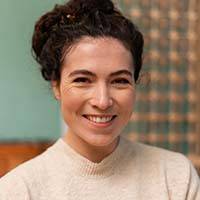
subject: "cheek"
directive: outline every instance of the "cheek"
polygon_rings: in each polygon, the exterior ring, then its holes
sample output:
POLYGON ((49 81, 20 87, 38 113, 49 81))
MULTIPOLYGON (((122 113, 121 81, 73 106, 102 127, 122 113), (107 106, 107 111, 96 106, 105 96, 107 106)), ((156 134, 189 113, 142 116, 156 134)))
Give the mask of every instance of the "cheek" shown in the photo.
POLYGON ((83 106, 86 99, 86 95, 84 91, 80 89, 76 88, 72 86, 68 86, 70 87, 63 87, 61 90, 61 100, 60 98, 61 105, 61 109, 63 113, 63 115, 67 115, 65 114, 70 113, 74 112, 75 113, 81 111, 82 106, 83 106))
POLYGON ((122 111, 125 115, 129 115, 132 114, 134 104, 135 100, 135 91, 133 90, 131 90, 123 94, 119 95, 118 94, 119 104, 121 105, 119 105, 122 110, 122 111))

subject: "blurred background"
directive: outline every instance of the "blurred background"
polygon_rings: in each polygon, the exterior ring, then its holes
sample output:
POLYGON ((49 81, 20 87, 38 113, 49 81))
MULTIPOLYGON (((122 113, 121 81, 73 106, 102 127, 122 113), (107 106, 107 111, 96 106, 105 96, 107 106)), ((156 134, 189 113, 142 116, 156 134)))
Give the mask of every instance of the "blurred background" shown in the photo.
MULTIPOLYGON (((200 66, 200 39, 198 35, 200 31, 200 0, 171 0, 167 1, 157 0, 114 0, 118 6, 139 28, 143 32, 145 39, 144 64, 139 83, 137 85, 137 99, 133 115, 130 122, 124 132, 131 141, 139 141, 183 153, 191 159, 200 174, 200 66)), ((64 133, 66 127, 62 121, 59 111, 59 106, 52 93, 49 84, 44 81, 41 76, 39 71, 39 67, 32 57, 31 52, 31 38, 35 22, 42 14, 51 9, 57 3, 63 3, 65 0, 47 0, 43 1, 39 0, 30 1, 22 0, 17 1, 11 0, 1 0, 0 13, 0 53, 1 57, 0 62, 0 176, 1 176, 19 164, 39 154, 43 151, 64 133)))

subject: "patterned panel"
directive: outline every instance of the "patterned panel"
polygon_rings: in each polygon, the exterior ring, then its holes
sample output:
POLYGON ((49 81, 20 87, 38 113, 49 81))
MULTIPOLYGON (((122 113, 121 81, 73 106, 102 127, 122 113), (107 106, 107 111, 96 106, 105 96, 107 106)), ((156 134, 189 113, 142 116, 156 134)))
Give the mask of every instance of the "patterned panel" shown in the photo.
POLYGON ((187 154, 192 158, 198 154, 199 156, 200 137, 197 128, 198 117, 197 112, 197 76, 196 71, 199 61, 197 54, 198 45, 199 41, 197 28, 199 23, 199 0, 171 0, 167 1, 155 0, 122 0, 118 2, 123 10, 127 13, 130 18, 137 24, 144 35, 145 39, 144 66, 140 82, 137 86, 137 99, 134 113, 131 121, 125 131, 128 133, 128 137, 132 139, 159 146, 187 154))

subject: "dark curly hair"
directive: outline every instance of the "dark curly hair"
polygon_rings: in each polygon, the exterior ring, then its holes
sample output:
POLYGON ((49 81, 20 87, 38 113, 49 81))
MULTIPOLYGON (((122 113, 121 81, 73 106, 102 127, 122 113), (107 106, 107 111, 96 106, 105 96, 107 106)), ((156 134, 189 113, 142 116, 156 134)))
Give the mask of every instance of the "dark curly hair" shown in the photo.
POLYGON ((36 22, 32 40, 32 51, 34 57, 41 67, 41 73, 45 80, 49 81, 54 80, 59 81, 63 54, 76 42, 84 36, 97 37, 112 37, 121 41, 124 45, 132 54, 134 65, 134 76, 135 82, 137 81, 142 64, 143 40, 143 36, 132 22, 124 16, 121 13, 113 4, 111 0, 71 0, 63 5, 55 5, 53 10, 45 14, 36 22))

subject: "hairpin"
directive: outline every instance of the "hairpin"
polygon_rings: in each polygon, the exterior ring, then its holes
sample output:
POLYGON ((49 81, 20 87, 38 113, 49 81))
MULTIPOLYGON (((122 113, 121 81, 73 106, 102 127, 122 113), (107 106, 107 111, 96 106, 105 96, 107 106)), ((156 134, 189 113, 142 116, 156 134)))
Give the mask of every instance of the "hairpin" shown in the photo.
POLYGON ((76 18, 74 17, 76 16, 69 14, 68 13, 66 17, 72 21, 76 18))

